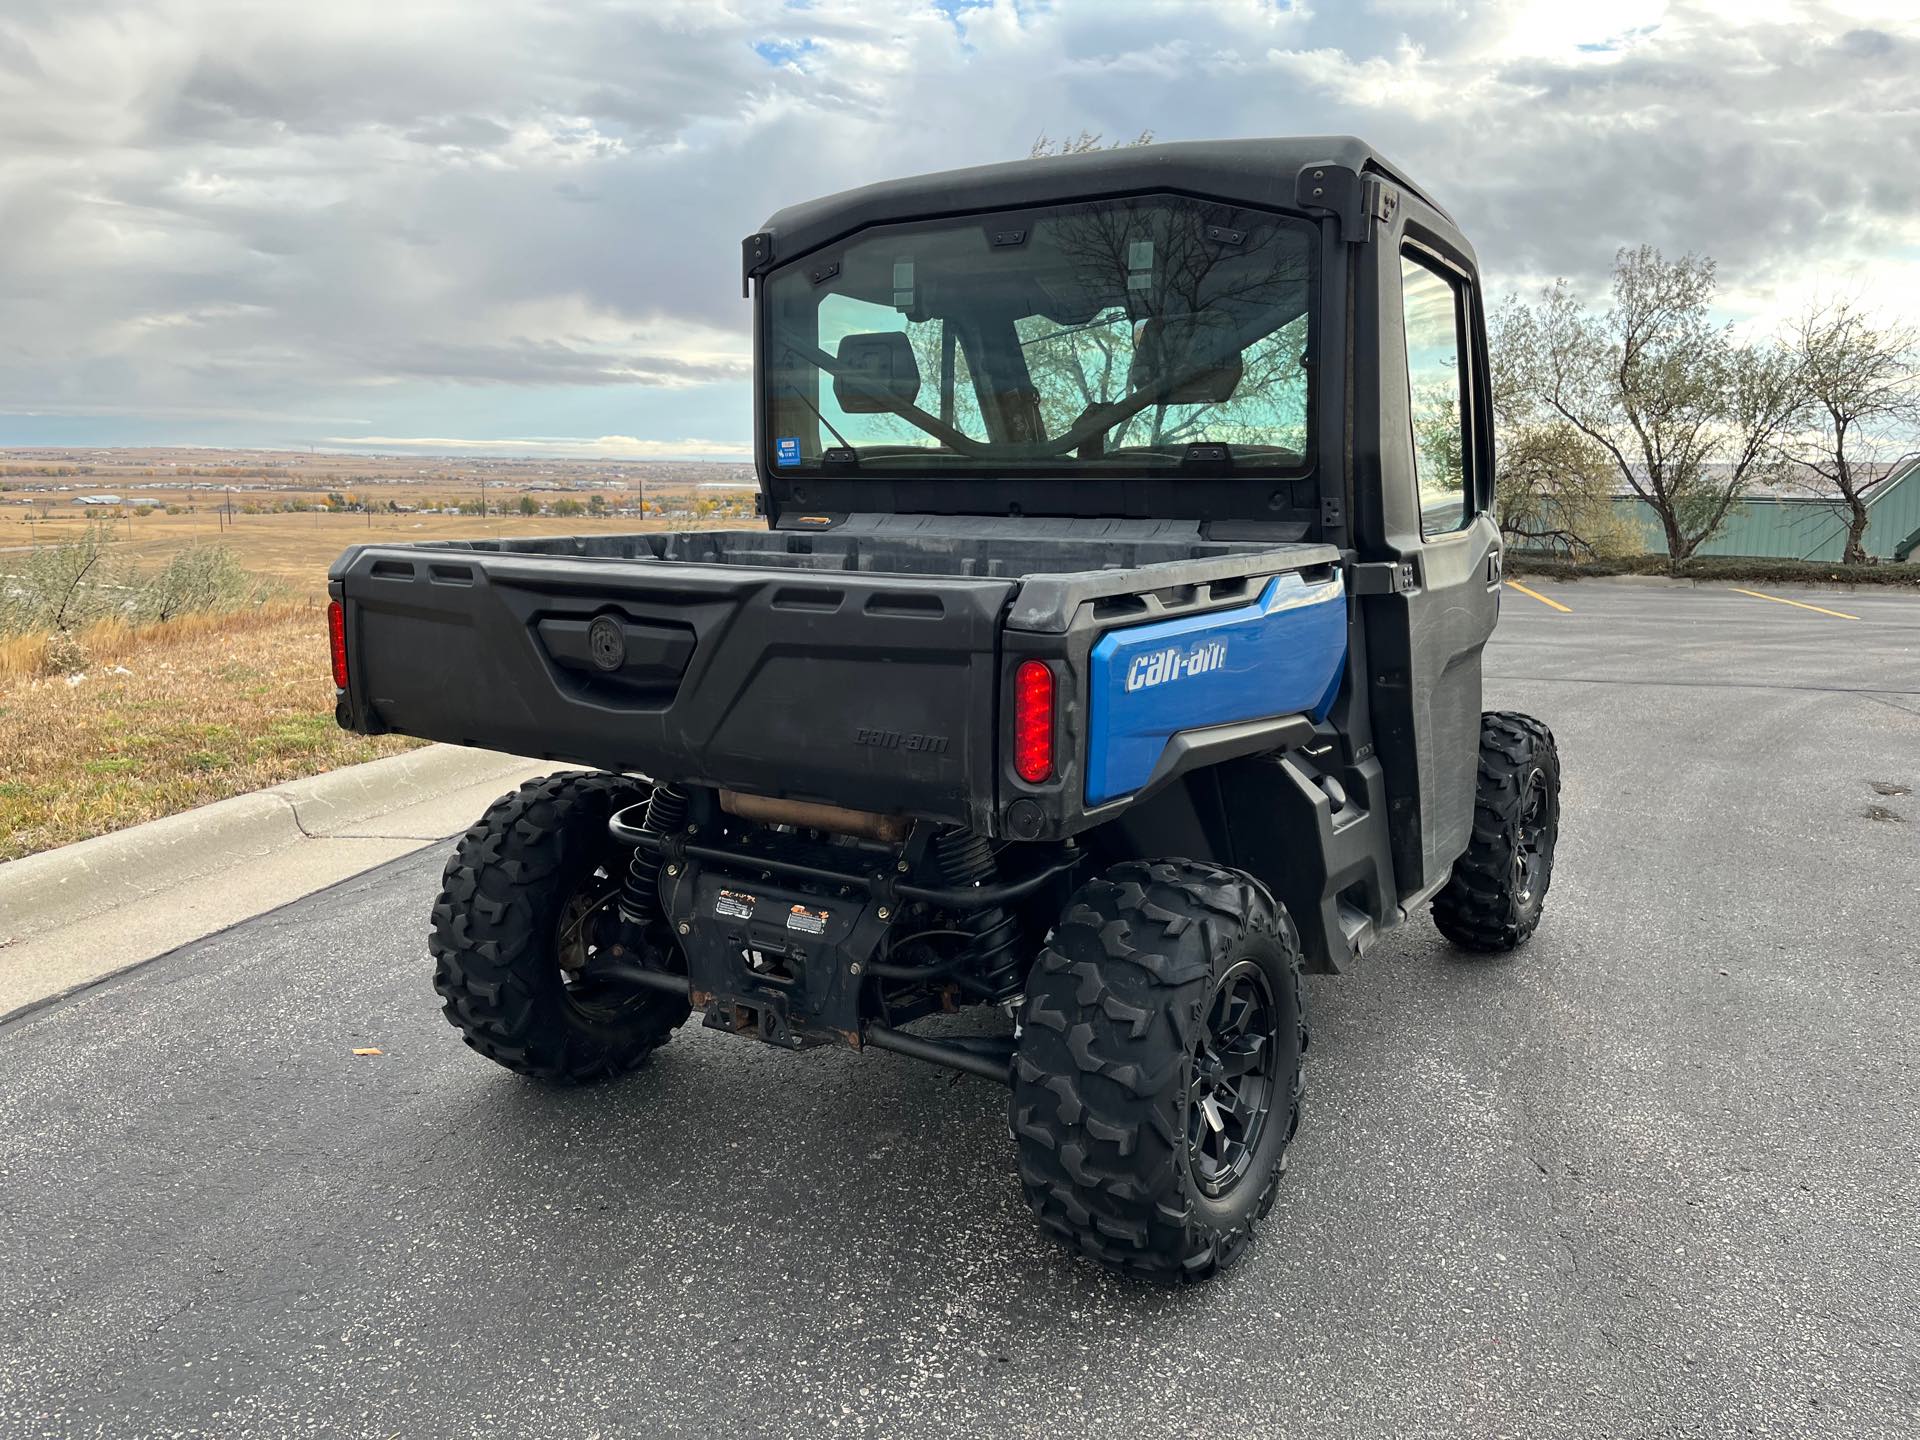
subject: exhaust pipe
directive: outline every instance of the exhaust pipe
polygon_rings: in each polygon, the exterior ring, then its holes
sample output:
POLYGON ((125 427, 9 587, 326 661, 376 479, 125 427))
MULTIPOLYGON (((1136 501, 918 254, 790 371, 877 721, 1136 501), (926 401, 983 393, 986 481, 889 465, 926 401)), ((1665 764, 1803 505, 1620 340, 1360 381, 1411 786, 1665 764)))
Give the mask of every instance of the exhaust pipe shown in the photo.
POLYGON ((830 804, 776 799, 722 788, 719 792, 721 808, 728 813, 756 823, 784 825, 805 829, 816 829, 894 845, 904 844, 911 830, 911 818, 856 810, 830 804))

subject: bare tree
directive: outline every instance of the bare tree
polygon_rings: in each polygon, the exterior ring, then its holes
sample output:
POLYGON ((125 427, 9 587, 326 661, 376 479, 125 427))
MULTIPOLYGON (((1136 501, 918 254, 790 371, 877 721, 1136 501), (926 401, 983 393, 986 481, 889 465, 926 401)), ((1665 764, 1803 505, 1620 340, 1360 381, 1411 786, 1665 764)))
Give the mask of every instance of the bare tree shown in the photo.
POLYGON ((1803 404, 1791 354, 1775 346, 1735 344, 1729 328, 1713 324, 1709 312, 1716 281, 1712 260, 1691 254, 1669 263, 1651 246, 1617 253, 1610 310, 1598 316, 1585 312, 1563 281, 1544 290, 1539 306, 1514 325, 1511 339, 1527 348, 1518 363, 1534 398, 1604 452, 1624 487, 1647 502, 1661 524, 1673 562, 1685 560, 1722 528, 1730 512, 1774 458, 1774 448, 1803 404))
POLYGON ((1075 136, 1057 141, 1044 134, 1037 136, 1030 149, 1029 158, 1084 154, 1104 149, 1119 149, 1146 146, 1153 143, 1155 133, 1150 129, 1143 130, 1133 138, 1106 143, 1103 135, 1083 129, 1075 136))
POLYGON ((1816 304, 1789 327, 1786 343, 1797 364, 1797 382, 1805 400, 1805 428, 1783 438, 1776 447, 1797 481, 1816 493, 1832 497, 1846 518, 1847 534, 1842 563, 1859 564, 1871 560, 1864 543, 1869 517, 1865 490, 1915 451, 1899 449, 1912 443, 1920 423, 1920 333, 1910 326, 1886 323, 1845 299, 1816 304))

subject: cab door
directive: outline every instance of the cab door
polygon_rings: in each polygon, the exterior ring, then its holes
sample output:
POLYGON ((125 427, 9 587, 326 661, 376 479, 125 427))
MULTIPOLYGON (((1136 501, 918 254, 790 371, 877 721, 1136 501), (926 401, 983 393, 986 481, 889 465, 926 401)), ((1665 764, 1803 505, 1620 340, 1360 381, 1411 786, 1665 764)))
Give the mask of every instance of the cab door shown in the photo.
POLYGON ((1377 465, 1377 503, 1356 507, 1362 556, 1377 581, 1363 598, 1375 736, 1388 791, 1397 889, 1404 903, 1441 885, 1471 837, 1482 703, 1482 655, 1498 615, 1502 540, 1491 513, 1492 441, 1483 317, 1473 254, 1445 217, 1404 192, 1384 208, 1393 220, 1379 224, 1358 265, 1359 312, 1375 317, 1377 375, 1357 375, 1356 401, 1363 393, 1378 413, 1377 452, 1356 455, 1356 489, 1366 489, 1367 459, 1377 465))

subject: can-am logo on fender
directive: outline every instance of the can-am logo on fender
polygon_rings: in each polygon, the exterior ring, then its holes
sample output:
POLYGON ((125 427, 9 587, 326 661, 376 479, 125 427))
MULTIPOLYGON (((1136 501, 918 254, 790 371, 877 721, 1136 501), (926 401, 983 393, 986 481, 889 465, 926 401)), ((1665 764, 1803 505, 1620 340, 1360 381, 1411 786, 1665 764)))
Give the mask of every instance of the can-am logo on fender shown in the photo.
POLYGON ((942 754, 949 750, 949 738, 944 736, 903 732, 873 727, 862 727, 855 732, 854 744, 921 753, 942 754))
POLYGON ((1198 643, 1187 649, 1173 647, 1136 656, 1127 667, 1125 691, 1132 692, 1214 671, 1224 666, 1228 647, 1224 640, 1216 639, 1198 643))

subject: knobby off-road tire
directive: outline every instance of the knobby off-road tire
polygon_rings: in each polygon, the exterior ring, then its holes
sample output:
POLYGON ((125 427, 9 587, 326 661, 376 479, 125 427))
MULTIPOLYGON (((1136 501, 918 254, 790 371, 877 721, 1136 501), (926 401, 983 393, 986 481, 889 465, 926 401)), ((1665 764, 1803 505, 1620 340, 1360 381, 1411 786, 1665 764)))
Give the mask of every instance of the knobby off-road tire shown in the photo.
POLYGON ((1526 942, 1538 926, 1550 881, 1559 820, 1560 764, 1553 735, 1544 724, 1522 713, 1490 712, 1483 715, 1473 832, 1469 848, 1456 860, 1450 879, 1434 900, 1432 911, 1437 929, 1461 948, 1483 952, 1509 951, 1526 942))
POLYGON ((575 1084, 617 1077, 641 1065, 689 1014, 688 1002, 665 993, 593 982, 590 967, 599 936, 620 936, 616 896, 627 856, 607 833, 613 811, 647 798, 647 786, 617 775, 570 773, 533 781, 498 800, 462 838, 446 867, 441 894, 433 909, 430 947, 445 1014, 471 1048, 507 1068, 542 1080, 575 1084))
POLYGON ((1299 985, 1300 951, 1294 924, 1263 887, 1241 872, 1184 860, 1123 863, 1079 889, 1034 966, 1021 1016, 1011 1113, 1023 1188, 1043 1227, 1071 1246, 1121 1272, 1160 1282, 1202 1281, 1238 1260, 1273 1203, 1300 1112, 1305 1031, 1299 985), (1236 1122, 1222 1107, 1219 1075, 1255 1052, 1266 1081, 1265 1106, 1256 1130, 1246 1131, 1236 1175, 1217 1151, 1236 1122), (1265 1006, 1265 1014, 1247 1017, 1241 1041, 1228 1035, 1240 995, 1265 1006))

